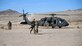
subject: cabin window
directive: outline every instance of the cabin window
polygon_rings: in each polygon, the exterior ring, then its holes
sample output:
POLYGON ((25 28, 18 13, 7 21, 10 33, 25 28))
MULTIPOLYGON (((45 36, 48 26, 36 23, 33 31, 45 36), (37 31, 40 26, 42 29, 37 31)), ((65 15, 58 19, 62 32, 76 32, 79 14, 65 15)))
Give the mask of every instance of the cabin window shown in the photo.
POLYGON ((56 24, 56 20, 54 20, 54 24, 56 24))
POLYGON ((58 22, 61 23, 61 21, 58 22))

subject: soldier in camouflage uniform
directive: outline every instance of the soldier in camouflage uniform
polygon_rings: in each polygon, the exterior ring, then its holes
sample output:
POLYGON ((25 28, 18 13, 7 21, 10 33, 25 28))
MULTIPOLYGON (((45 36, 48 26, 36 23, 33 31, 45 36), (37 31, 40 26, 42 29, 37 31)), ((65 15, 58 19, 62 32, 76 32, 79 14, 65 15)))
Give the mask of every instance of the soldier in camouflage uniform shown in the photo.
POLYGON ((36 21, 36 24, 34 33, 37 34, 38 33, 38 29, 39 25, 38 21, 36 21))
POLYGON ((8 29, 11 30, 12 28, 12 22, 10 20, 8 23, 8 29))
POLYGON ((30 34, 34 28, 34 32, 35 30, 35 19, 33 19, 32 23, 31 21, 31 25, 30 29, 31 27, 30 34))

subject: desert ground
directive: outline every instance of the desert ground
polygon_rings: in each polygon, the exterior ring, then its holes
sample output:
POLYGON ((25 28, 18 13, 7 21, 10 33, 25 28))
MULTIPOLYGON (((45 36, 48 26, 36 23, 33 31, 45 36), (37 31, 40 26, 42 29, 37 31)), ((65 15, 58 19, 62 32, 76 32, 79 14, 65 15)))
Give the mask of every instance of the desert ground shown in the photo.
MULTIPOLYGON (((43 26, 45 27, 40 26, 39 29, 39 33, 38 34, 34 34, 33 31, 30 35, 30 28, 29 30, 30 26, 31 25, 22 25, 19 23, 23 21, 22 17, 19 18, 18 16, 19 15, 11 10, 8 10, 0 13, 2 13, 2 15, 0 15, 0 42, 0 46, 82 46, 82 13, 81 15, 82 11, 81 10, 79 11, 70 11, 60 12, 56 14, 67 14, 67 16, 55 16, 58 17, 65 19, 69 24, 69 26, 60 28, 57 27, 53 29, 51 27, 47 27, 43 26), (7 24, 9 20, 12 22, 12 30, 8 30, 7 24), (10 13, 16 14, 17 14, 17 15, 13 15, 10 13), (3 30, 1 27, 4 27, 3 30), (4 15, 7 14, 9 15, 4 15), (4 13, 6 14, 3 14, 4 13), (68 16, 69 15, 71 16, 68 16)), ((37 21, 38 20, 44 17, 48 17, 45 15, 40 15, 42 16, 38 15, 36 16, 33 14, 32 16, 28 16, 26 17, 30 20, 33 20, 35 17, 37 21)))
POLYGON ((71 23, 70 24, 68 27, 63 27, 60 29, 57 27, 53 29, 50 27, 41 27, 40 25, 39 29, 39 33, 38 34, 34 34, 33 31, 31 35, 30 32, 30 28, 29 30, 30 25, 24 25, 13 23, 13 25, 12 30, 8 30, 7 27, 6 23, 4 29, 0 29, 0 46, 82 46, 82 24, 81 26, 82 22, 77 22, 79 23, 73 22, 71 23))

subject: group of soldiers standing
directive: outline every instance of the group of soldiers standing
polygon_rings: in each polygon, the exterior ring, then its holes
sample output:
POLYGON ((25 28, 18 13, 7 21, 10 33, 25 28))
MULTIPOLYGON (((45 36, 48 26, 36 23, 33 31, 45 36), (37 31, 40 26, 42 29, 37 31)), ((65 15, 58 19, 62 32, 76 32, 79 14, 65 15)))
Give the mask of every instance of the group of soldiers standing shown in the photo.
MULTIPOLYGON (((35 35, 36 34, 38 33, 38 29, 39 25, 37 20, 36 22, 34 18, 32 22, 31 21, 31 25, 30 30, 31 28, 30 32, 30 34, 33 30, 35 35)), ((8 29, 11 30, 12 28, 12 22, 10 20, 8 23, 8 29)))
POLYGON ((38 29, 39 25, 37 20, 36 22, 34 18, 32 22, 31 21, 31 25, 30 30, 31 28, 30 33, 34 30, 34 34, 37 34, 38 33, 38 29))

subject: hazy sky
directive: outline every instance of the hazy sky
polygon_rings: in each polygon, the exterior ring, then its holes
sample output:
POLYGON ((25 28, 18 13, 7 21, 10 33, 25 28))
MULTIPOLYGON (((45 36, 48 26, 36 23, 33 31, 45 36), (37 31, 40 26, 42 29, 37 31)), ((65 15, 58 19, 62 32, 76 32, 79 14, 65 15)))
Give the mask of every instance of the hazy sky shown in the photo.
POLYGON ((82 8, 82 0, 0 0, 0 12, 2 10, 11 9, 21 12, 22 12, 22 9, 25 9, 26 12, 36 13, 37 12, 51 12, 58 11, 62 11, 70 9, 72 10, 82 8))

